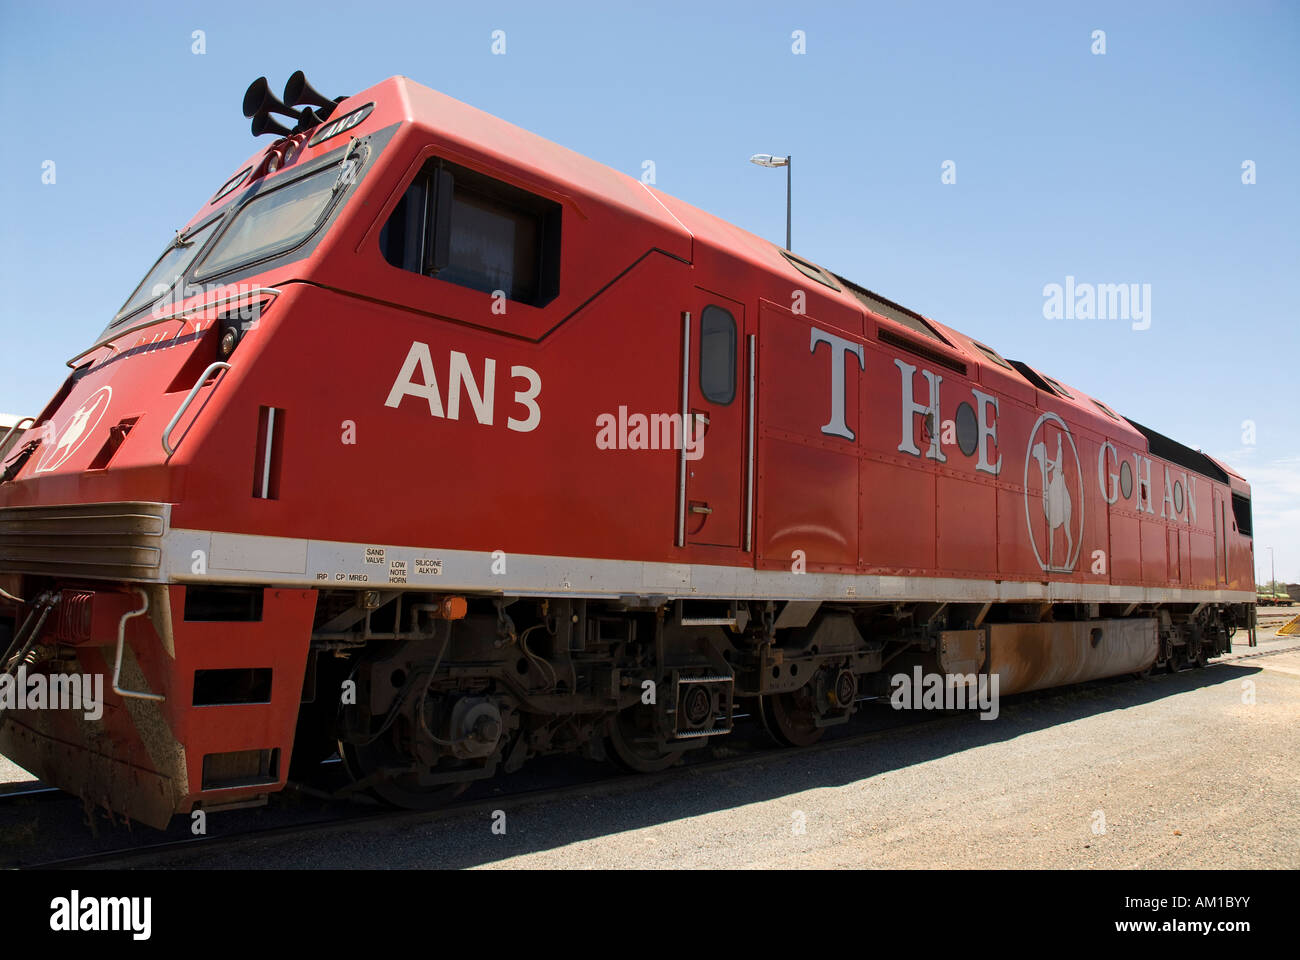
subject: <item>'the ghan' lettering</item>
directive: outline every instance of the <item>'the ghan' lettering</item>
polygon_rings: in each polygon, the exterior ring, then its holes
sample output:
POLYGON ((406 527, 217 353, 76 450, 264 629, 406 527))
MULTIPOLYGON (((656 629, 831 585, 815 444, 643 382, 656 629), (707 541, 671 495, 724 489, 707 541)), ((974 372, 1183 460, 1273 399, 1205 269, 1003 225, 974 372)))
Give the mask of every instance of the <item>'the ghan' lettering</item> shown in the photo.
POLYGON ((815 354, 818 343, 826 343, 830 346, 831 368, 831 416, 829 421, 821 427, 821 433, 842 437, 851 441, 857 439, 845 420, 846 399, 845 372, 846 354, 852 354, 856 359, 860 369, 865 369, 864 346, 815 328, 811 328, 810 351, 815 354))

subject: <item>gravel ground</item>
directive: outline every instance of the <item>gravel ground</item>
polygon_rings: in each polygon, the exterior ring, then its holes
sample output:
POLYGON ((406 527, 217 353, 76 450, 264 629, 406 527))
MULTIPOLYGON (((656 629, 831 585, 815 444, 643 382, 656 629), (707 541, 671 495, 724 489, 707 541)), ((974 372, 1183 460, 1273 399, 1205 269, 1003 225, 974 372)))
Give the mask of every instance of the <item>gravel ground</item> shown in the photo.
MULTIPOLYGON (((367 826, 327 835, 248 842, 233 848, 168 856, 169 865, 226 868, 287 867, 684 868, 917 867, 1300 868, 1300 771, 1295 724, 1300 717, 1300 641, 1275 639, 1268 630, 1256 652, 1241 645, 1231 661, 1141 683, 1117 682, 1044 697, 1008 698, 997 721, 971 719, 908 728, 865 746, 835 748, 741 767, 683 770, 676 776, 614 795, 580 795, 549 801, 503 799, 504 825, 487 813, 457 815, 412 826, 367 826)), ((218 834, 222 818, 216 814, 208 826, 218 834)))
POLYGON ((640 791, 551 802, 503 801, 505 834, 493 832, 493 818, 486 813, 397 828, 377 827, 323 837, 262 842, 168 862, 178 866, 227 867, 756 868, 917 867, 1300 868, 1300 773, 1295 726, 1300 714, 1300 643, 1269 640, 1260 649, 1287 651, 1245 658, 1142 683, 1121 682, 1043 698, 1006 702, 1000 719, 914 727, 865 747, 846 747, 740 768, 689 771, 640 791))
MULTIPOLYGON (((687 788, 696 804, 761 787, 773 796, 683 819, 541 849, 503 850, 490 866, 717 866, 767 869, 805 867, 1300 867, 1300 845, 1295 827, 1300 810, 1295 723, 1300 714, 1300 653, 1289 653, 1248 665, 1224 665, 1200 674, 1164 678, 1147 690, 1135 684, 1010 709, 1004 723, 975 721, 948 732, 921 731, 864 755, 848 750, 725 779, 702 777, 687 788), (1242 704, 1243 681, 1254 682, 1255 704, 1242 704), (802 811, 806 833, 796 832, 802 811)), ((667 788, 661 798, 645 798, 647 806, 676 804, 667 788)), ((548 811, 549 822, 568 819, 548 811)))
POLYGON ((34 776, 4 756, 0 754, 0 785, 15 784, 25 784, 35 780, 34 776))

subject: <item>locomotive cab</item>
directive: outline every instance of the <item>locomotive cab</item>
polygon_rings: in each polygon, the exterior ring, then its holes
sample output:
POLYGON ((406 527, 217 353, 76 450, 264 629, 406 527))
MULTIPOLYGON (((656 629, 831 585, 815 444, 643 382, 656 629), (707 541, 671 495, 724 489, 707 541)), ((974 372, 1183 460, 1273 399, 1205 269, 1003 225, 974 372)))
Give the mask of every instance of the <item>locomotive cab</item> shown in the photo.
POLYGON ((221 566, 238 560, 238 543, 176 552, 163 544, 168 535, 198 517, 211 527, 213 497, 247 511, 246 522, 275 509, 286 442, 285 401, 273 393, 314 391, 302 349, 267 350, 276 339, 305 343, 325 256, 348 239, 347 223, 379 178, 380 160, 405 116, 391 83, 333 103, 328 123, 315 114, 295 132, 254 116, 254 130, 281 134, 270 147, 248 159, 172 240, 92 345, 69 361, 72 371, 31 427, 8 436, 0 476, 0 587, 4 589, 3 676, 18 693, 61 676, 93 676, 102 681, 102 701, 92 710, 33 708, 22 694, 0 702, 0 750, 45 780, 106 808, 161 828, 177 810, 243 805, 285 785, 317 595, 306 589, 265 590, 221 566), (205 583, 187 588, 176 583, 177 564, 205 583))

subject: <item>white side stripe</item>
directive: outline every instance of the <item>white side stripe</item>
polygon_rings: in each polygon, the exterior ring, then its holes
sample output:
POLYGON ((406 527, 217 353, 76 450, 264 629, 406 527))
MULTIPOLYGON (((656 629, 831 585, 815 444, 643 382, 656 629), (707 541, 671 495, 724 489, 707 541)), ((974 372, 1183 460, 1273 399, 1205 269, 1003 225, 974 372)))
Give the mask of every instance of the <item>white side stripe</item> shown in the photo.
POLYGON ((801 574, 727 566, 509 554, 506 575, 494 575, 491 552, 284 538, 171 528, 163 538, 163 575, 170 582, 254 583, 301 587, 367 587, 389 589, 416 589, 525 596, 733 598, 787 600, 1002 602, 1030 601, 1131 603, 1247 603, 1255 600, 1253 591, 1168 588, 1062 582, 1053 583, 819 573, 801 574), (199 549, 209 558, 205 575, 192 573, 192 554, 199 549))

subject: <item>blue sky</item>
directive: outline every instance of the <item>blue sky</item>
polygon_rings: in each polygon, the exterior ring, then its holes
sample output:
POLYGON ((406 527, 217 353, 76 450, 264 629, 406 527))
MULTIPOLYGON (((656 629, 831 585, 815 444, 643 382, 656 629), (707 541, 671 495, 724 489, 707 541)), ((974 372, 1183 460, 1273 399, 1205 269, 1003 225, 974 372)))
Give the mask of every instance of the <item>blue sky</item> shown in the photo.
POLYGON ((10 135, 0 157, 0 281, 11 293, 0 307, 0 412, 35 413, 63 380, 64 363, 101 329, 172 235, 254 147, 239 105, 246 83, 265 73, 276 90, 295 68, 332 96, 402 73, 637 177, 653 159, 658 187, 779 243, 784 236, 784 173, 747 164, 755 151, 794 155, 794 250, 1098 397, 1131 418, 1228 460, 1254 484, 1257 568, 1268 577, 1268 546, 1275 546, 1279 578, 1300 582, 1300 348, 1296 292, 1300 255, 1300 3, 904 4, 810 3, 479 4, 17 3, 0 0, 0 100, 10 135), (1135 330, 1127 319, 1045 319, 1044 288, 1069 276, 1081 284, 1150 283, 1150 329, 1135 330), (506 55, 492 55, 492 31, 505 30, 506 55), (805 31, 806 54, 791 51, 795 30, 805 31), (204 30, 205 54, 192 53, 193 31, 204 30), (55 161, 56 183, 41 183, 46 160, 55 161), (1256 183, 1242 184, 1244 160, 1254 162, 1256 183), (956 183, 940 182, 945 161, 955 164, 956 183), (1105 31, 1105 54, 1093 54, 1095 30, 1105 31))

